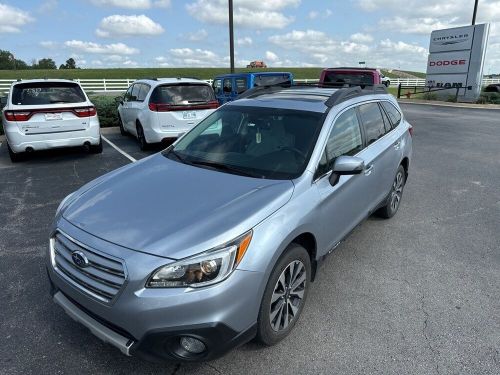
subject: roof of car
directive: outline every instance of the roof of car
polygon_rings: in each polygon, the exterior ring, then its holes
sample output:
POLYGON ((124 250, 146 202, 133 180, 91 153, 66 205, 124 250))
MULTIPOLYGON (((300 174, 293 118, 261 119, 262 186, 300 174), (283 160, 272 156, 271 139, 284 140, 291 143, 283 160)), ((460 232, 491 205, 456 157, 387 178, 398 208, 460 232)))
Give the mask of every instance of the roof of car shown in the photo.
POLYGON ((239 73, 236 73, 224 74, 216 76, 215 79, 226 78, 231 78, 236 77, 247 76, 252 74, 261 75, 286 75, 293 74, 290 72, 243 72, 239 73))
POLYGON ((57 82, 74 83, 78 83, 77 81, 65 79, 52 79, 47 78, 43 79, 17 79, 19 80, 13 82, 14 85, 17 84, 31 83, 46 82, 57 82))
POLYGON ((207 82, 199 79, 193 78, 175 77, 177 78, 147 78, 139 79, 134 82, 145 82, 151 85, 169 84, 178 83, 199 83, 208 84, 207 82))
POLYGON ((292 87, 273 91, 268 93, 264 92, 234 101, 226 105, 258 106, 285 109, 296 109, 306 111, 325 113, 331 106, 344 101, 355 98, 360 98, 371 99, 375 98, 384 99, 390 98, 390 95, 385 92, 366 90, 353 92, 352 88, 343 89, 339 88, 297 87, 292 87), (340 101, 335 101, 335 97, 340 98, 340 101), (344 93, 348 95, 342 99, 344 93))

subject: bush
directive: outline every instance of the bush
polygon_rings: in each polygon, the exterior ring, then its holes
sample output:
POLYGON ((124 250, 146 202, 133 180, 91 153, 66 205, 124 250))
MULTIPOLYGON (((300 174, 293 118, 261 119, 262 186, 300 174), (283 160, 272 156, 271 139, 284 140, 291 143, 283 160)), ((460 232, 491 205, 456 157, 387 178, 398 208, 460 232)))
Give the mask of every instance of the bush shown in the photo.
POLYGON ((116 97, 110 96, 93 96, 95 97, 90 97, 90 99, 96 107, 101 127, 107 127, 118 126, 118 114, 117 109, 121 96, 116 97))
POLYGON ((478 101, 476 102, 479 104, 500 104, 500 93, 490 92, 482 92, 478 101))
POLYGON ((423 99, 426 100, 437 100, 437 95, 435 93, 427 92, 423 94, 423 99))

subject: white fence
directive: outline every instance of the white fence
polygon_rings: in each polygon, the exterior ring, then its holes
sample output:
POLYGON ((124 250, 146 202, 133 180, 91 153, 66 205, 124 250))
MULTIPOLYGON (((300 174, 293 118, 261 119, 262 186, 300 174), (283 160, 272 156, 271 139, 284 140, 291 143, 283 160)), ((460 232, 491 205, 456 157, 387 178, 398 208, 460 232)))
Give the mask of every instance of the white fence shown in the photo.
MULTIPOLYGON (((118 92, 124 92, 136 79, 76 79, 75 81, 80 83, 86 92, 111 92, 109 93, 118 92)), ((401 78, 397 79, 390 79, 390 86, 397 87, 400 83, 405 86, 425 86, 427 80, 420 78, 401 78)), ((8 93, 11 85, 15 80, 11 79, 0 80, 0 93, 8 93)), ((500 78, 493 79, 483 79, 483 85, 486 85, 494 83, 500 83, 500 78)), ((296 79, 295 82, 306 83, 311 83, 318 82, 318 79, 296 79)), ((205 80, 211 84, 212 80, 205 80)))

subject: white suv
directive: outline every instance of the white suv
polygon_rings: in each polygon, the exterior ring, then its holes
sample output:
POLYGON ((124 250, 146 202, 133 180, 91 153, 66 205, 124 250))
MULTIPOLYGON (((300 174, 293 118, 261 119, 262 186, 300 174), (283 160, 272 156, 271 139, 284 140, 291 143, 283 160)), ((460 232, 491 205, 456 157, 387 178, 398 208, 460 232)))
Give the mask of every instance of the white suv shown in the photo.
POLYGON ((96 153, 102 152, 102 144, 100 134, 100 127, 96 109, 79 84, 69 80, 41 79, 43 80, 21 80, 14 82, 11 86, 6 105, 3 109, 2 120, 10 158, 14 162, 21 160, 25 152, 61 147, 84 146, 91 152, 96 153))
POLYGON ((212 88, 207 82, 195 79, 181 78, 167 78, 163 79, 142 79, 135 82, 128 89, 118 107, 121 134, 129 133, 137 137, 141 149, 146 149, 150 143, 158 143, 163 141, 174 140, 189 130, 214 111, 219 106, 212 88))

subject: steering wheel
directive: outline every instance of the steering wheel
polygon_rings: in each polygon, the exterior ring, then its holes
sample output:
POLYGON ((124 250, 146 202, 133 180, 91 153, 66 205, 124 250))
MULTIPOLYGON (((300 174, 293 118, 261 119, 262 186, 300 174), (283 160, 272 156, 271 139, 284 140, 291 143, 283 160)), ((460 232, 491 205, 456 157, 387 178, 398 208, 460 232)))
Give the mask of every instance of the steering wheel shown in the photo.
POLYGON ((286 151, 291 152, 295 154, 300 156, 301 158, 306 159, 306 154, 299 149, 295 147, 287 146, 279 148, 282 151, 286 151))

